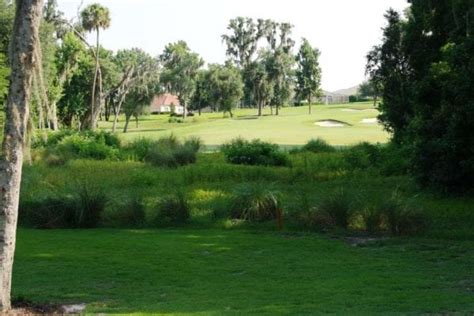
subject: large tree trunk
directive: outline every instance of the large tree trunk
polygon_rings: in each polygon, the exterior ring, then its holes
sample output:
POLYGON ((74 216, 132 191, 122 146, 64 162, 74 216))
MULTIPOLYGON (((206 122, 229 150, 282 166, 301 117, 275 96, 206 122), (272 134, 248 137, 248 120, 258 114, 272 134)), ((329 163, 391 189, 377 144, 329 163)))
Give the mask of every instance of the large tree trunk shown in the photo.
POLYGON ((26 137, 29 109, 30 92, 34 70, 40 60, 35 59, 39 45, 39 37, 38 32, 42 14, 43 0, 16 0, 16 13, 12 37, 10 57, 11 71, 10 85, 6 107, 6 117, 0 164, 0 311, 4 312, 11 308, 11 301, 10 297, 13 261, 15 248, 19 198, 23 157, 23 147, 26 137))
POLYGON ((260 99, 258 102, 258 116, 262 116, 262 106, 263 108, 262 103, 263 103, 260 99))

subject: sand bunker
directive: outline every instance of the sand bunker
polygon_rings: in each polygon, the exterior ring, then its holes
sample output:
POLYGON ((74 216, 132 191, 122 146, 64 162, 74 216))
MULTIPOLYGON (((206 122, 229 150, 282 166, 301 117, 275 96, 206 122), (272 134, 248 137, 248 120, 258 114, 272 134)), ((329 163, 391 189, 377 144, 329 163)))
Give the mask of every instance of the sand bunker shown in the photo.
POLYGON ((341 111, 348 112, 358 112, 373 111, 378 111, 375 109, 359 109, 343 108, 345 109, 341 109, 341 111))
POLYGON ((343 122, 334 120, 324 120, 322 121, 318 121, 313 124, 318 126, 322 127, 345 127, 347 124, 343 122))
POLYGON ((360 121, 360 122, 364 124, 378 124, 378 119, 376 118, 365 118, 360 121))

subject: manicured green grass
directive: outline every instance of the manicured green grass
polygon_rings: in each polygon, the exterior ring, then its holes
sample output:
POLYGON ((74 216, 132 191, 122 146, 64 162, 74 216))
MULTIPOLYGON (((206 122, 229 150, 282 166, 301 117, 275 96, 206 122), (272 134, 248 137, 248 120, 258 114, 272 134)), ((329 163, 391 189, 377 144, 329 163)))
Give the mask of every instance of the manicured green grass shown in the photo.
MULTIPOLYGON (((187 118, 186 123, 168 123, 169 115, 152 115, 141 118, 137 129, 134 122, 131 122, 129 132, 122 135, 126 141, 138 137, 147 137, 156 138, 171 134, 181 137, 197 136, 201 138, 206 146, 211 149, 238 136, 248 139, 258 138, 262 140, 276 143, 285 146, 303 145, 310 139, 319 137, 324 139, 333 145, 348 145, 364 141, 385 143, 389 136, 379 124, 367 124, 360 122, 366 118, 374 118, 378 115, 378 111, 374 109, 372 103, 353 103, 355 104, 321 105, 313 105, 313 115, 308 115, 308 106, 283 108, 278 116, 269 116, 269 109, 265 110, 265 116, 258 118, 255 109, 241 109, 235 111, 235 119, 223 118, 222 113, 209 113, 187 118), (314 123, 321 120, 338 120, 349 124, 348 126, 337 128, 332 128, 316 126, 314 123), (357 111, 347 111, 352 109, 357 111)), ((110 131, 111 122, 102 122, 101 126, 110 131)), ((120 128, 125 122, 122 118, 120 128)))
POLYGON ((418 239, 395 239, 362 247, 354 247, 342 241, 312 234, 292 234, 265 232, 184 229, 180 230, 64 230, 44 231, 19 229, 14 278, 14 295, 40 302, 74 303, 85 302, 89 313, 118 313, 192 315, 250 314, 283 315, 330 313, 373 313, 377 314, 396 313, 468 313, 474 311, 474 263, 473 242, 453 242, 418 239))

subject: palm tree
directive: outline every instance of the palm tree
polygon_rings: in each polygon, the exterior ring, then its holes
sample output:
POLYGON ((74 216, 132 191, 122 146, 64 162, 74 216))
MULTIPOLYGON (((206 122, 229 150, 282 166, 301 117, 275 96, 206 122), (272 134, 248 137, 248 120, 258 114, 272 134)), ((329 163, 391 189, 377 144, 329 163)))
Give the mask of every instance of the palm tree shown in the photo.
MULTIPOLYGON (((100 101, 98 106, 96 100, 96 88, 100 69, 99 58, 99 34, 100 29, 107 29, 110 25, 110 13, 108 8, 96 3, 88 6, 81 12, 81 21, 83 29, 89 32, 96 31, 96 37, 95 68, 94 79, 92 88, 91 107, 87 116, 86 117, 85 128, 94 129, 96 126, 96 122, 100 107, 100 101)), ((99 82, 99 99, 102 92, 102 87, 101 82, 99 82)), ((98 81, 101 81, 100 77, 98 81)))

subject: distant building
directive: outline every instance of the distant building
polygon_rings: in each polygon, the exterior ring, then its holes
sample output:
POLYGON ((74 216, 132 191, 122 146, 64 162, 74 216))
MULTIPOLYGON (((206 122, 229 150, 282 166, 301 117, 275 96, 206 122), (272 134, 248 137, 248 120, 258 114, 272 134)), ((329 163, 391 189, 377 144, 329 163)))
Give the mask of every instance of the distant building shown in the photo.
POLYGON ((323 92, 323 94, 322 96, 318 98, 318 103, 329 104, 335 104, 348 103, 349 101, 349 96, 347 95, 338 94, 329 92, 323 92))
POLYGON ((168 93, 158 95, 154 97, 150 105, 150 113, 155 114, 172 113, 179 114, 183 114, 184 108, 182 105, 181 107, 178 97, 168 93))

